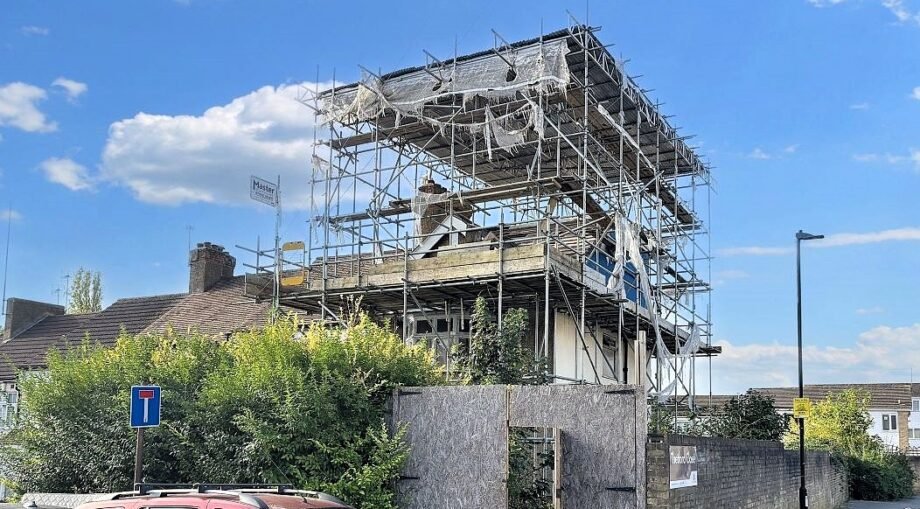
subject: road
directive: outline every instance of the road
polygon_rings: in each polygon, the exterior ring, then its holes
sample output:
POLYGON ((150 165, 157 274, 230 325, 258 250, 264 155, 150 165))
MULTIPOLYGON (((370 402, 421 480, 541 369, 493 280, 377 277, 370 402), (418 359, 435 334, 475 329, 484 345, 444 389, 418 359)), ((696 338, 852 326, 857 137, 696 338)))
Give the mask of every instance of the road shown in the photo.
POLYGON ((914 498, 893 502, 881 502, 855 501, 850 501, 846 508, 851 509, 920 509, 920 497, 912 497, 914 498))

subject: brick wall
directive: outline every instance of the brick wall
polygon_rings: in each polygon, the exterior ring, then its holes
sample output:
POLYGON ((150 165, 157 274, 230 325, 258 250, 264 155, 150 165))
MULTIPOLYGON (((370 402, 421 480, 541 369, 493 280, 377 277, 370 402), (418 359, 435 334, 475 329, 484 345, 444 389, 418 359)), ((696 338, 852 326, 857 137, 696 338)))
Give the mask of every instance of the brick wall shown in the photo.
MULTIPOLYGON (((727 509, 768 508, 798 508, 799 464, 798 451, 785 451, 780 443, 772 442, 694 437, 678 435, 662 436, 650 435, 647 450, 647 509, 723 508, 727 509), (697 447, 698 486, 669 490, 669 445, 688 445, 697 447)), ((810 509, 837 509, 843 507, 847 499, 847 481, 842 469, 834 465, 826 452, 808 453, 806 467, 810 509)))

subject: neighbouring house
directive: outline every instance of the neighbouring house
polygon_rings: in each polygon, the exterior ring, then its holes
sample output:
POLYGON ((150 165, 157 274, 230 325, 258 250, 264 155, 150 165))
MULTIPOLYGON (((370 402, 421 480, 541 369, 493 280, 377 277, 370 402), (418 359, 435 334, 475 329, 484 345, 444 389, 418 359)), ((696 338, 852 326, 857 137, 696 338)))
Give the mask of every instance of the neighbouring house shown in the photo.
POLYGON ((17 376, 23 372, 40 372, 46 368, 47 353, 81 341, 86 337, 103 345, 112 346, 122 331, 131 334, 159 333, 170 327, 180 331, 193 331, 221 338, 234 332, 264 325, 270 314, 271 301, 255 301, 243 295, 244 277, 233 275, 237 260, 219 245, 203 242, 190 252, 188 293, 183 293, 119 299, 100 312, 83 314, 65 314, 64 306, 16 298, 8 299, 3 341, 0 347, 0 430, 16 412, 18 403, 17 376))
MULTIPOLYGON (((920 383, 873 383, 871 384, 817 384, 804 386, 804 396, 815 402, 825 399, 829 396, 853 389, 865 392, 869 396, 868 411, 872 421, 870 433, 877 436, 888 446, 905 451, 912 449, 920 449, 920 383)), ((783 414, 792 415, 793 399, 798 397, 798 387, 784 387, 780 388, 754 388, 759 392, 773 397, 777 411, 783 414)), ((713 407, 722 404, 732 397, 728 395, 714 395, 712 399, 713 407)), ((699 399, 704 403, 709 399, 704 396, 699 399)))

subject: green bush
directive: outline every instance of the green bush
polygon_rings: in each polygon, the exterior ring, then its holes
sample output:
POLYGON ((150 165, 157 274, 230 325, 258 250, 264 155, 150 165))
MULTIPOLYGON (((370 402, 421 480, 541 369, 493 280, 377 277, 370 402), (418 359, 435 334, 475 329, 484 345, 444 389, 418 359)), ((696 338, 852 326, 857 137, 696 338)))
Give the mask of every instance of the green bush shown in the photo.
POLYGON ((162 387, 163 425, 146 431, 145 480, 153 482, 289 482, 299 487, 329 491, 361 509, 393 509, 391 485, 408 453, 401 432, 390 433, 384 425, 385 400, 397 385, 431 385, 441 382, 440 370, 426 349, 406 346, 388 330, 361 316, 347 328, 310 327, 304 334, 293 318, 259 330, 239 333, 222 343, 205 337, 171 332, 157 336, 122 336, 113 348, 102 348, 88 340, 65 352, 50 354, 47 375, 20 377, 23 397, 19 419, 3 441, 3 459, 22 491, 91 492, 125 490, 133 479, 134 433, 128 426, 129 388, 133 384, 156 383, 162 387))
POLYGON ((852 451, 842 457, 847 470, 849 479, 849 489, 851 498, 863 500, 874 500, 878 501, 903 499, 912 495, 913 473, 907 458, 904 454, 890 453, 885 451, 880 442, 876 447, 867 448, 861 451, 852 451))
MULTIPOLYGON (((888 452, 880 439, 869 434, 872 423, 868 410, 869 394, 864 391, 847 390, 814 404, 805 426, 805 440, 808 450, 830 450, 846 467, 849 480, 850 498, 864 500, 895 500, 912 495, 913 474, 905 455, 888 452)), ((798 448, 798 421, 792 420, 785 440, 787 447, 798 448)))

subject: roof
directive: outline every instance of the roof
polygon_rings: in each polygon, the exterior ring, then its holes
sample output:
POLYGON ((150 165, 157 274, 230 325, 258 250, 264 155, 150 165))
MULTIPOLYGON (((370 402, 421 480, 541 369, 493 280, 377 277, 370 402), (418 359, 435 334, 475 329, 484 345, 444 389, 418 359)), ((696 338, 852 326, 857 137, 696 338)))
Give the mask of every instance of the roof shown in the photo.
POLYGON ((18 370, 41 369, 46 366, 47 352, 53 348, 62 348, 69 344, 80 342, 85 336, 105 346, 113 345, 122 331, 130 334, 159 333, 170 327, 182 332, 196 331, 206 335, 222 337, 234 332, 265 325, 269 316, 271 302, 255 302, 243 295, 244 275, 223 280, 206 292, 186 294, 173 294, 120 299, 99 313, 47 316, 29 328, 0 345, 0 382, 15 381, 18 370))
POLYGON ((106 346, 113 345, 123 330, 130 334, 136 334, 142 332, 155 320, 185 298, 185 294, 170 294, 157 296, 120 299, 91 318, 83 329, 74 330, 73 334, 80 336, 69 339, 79 341, 84 335, 88 335, 90 339, 106 346))
MULTIPOLYGON (((920 384, 904 383, 877 383, 873 384, 816 384, 804 386, 804 395, 814 402, 826 399, 829 395, 836 395, 851 389, 863 391, 869 394, 869 409, 876 410, 895 410, 899 409, 910 410, 912 397, 920 397, 920 384)), ((757 392, 773 397, 775 406, 780 411, 792 409, 793 399, 798 397, 798 387, 781 387, 777 388, 753 388, 757 392)), ((712 395, 712 406, 721 406, 737 395, 712 395)), ((705 396, 698 396, 696 402, 701 405, 709 406, 709 398, 705 396)))
POLYGON ((180 331, 195 331, 208 335, 221 336, 235 332, 265 325, 268 319, 271 306, 271 301, 258 302, 244 295, 245 276, 237 276, 220 282, 207 292, 188 294, 146 326, 144 333, 159 333, 170 327, 180 331))
MULTIPOLYGON (((591 30, 591 28, 582 25, 578 25, 569 29, 560 29, 549 33, 542 36, 513 42, 501 48, 515 49, 539 43, 567 37, 578 34, 585 30, 591 30)), ((444 67, 486 56, 493 54, 495 50, 489 49, 458 56, 455 58, 448 58, 440 62, 444 67)), ((428 66, 415 66, 389 72, 380 76, 381 80, 386 80, 402 76, 428 68, 428 66)), ((323 97, 346 90, 358 87, 361 82, 354 82, 348 84, 332 87, 319 93, 323 97)))
POLYGON ((37 360, 44 364, 46 352, 66 342, 68 334, 75 330, 82 329, 95 314, 75 314, 67 315, 47 316, 28 329, 15 336, 0 346, 0 380, 7 381, 15 379, 17 368, 28 368, 33 367, 37 360))
MULTIPOLYGON (((870 409, 911 409, 912 383, 878 383, 876 384, 820 384, 804 386, 804 396, 815 401, 825 399, 829 396, 839 394, 847 390, 854 389, 867 392, 870 398, 868 405, 870 409)), ((798 387, 787 387, 785 388, 759 388, 755 390, 774 397, 776 409, 792 409, 792 399, 798 397, 798 387)))

